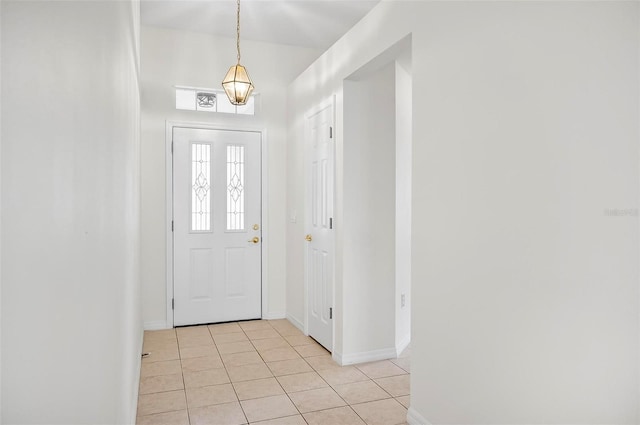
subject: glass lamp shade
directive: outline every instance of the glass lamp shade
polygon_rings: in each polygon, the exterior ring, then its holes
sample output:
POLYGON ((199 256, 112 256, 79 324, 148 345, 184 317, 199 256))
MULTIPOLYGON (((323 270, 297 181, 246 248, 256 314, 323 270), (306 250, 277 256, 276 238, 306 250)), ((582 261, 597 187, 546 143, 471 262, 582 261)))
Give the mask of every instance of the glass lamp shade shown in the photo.
POLYGON ((223 80, 222 85, 231 103, 235 105, 245 105, 247 102, 254 88, 254 86, 244 66, 238 64, 231 67, 223 80))

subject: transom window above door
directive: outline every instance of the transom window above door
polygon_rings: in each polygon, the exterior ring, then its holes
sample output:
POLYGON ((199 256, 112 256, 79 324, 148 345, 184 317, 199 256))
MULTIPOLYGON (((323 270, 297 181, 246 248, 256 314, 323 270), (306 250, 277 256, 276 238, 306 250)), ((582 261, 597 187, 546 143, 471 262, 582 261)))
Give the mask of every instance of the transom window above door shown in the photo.
POLYGON ((242 115, 256 115, 256 95, 255 94, 250 97, 246 105, 232 105, 223 90, 175 86, 176 102, 176 109, 206 112, 235 114, 242 115))

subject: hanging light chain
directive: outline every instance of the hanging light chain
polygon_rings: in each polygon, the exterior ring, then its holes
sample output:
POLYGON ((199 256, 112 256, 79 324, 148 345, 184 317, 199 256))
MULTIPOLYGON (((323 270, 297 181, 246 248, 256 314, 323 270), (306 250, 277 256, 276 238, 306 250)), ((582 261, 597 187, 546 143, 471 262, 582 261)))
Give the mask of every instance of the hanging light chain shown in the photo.
POLYGON ((241 55, 240 52, 240 0, 237 0, 237 56, 238 64, 240 64, 241 55))
POLYGON ((236 34, 237 64, 229 68, 229 70, 222 82, 223 89, 224 89, 231 104, 236 105, 245 105, 250 98, 255 87, 252 82, 245 67, 240 64, 241 57, 240 46, 240 0, 237 0, 237 29, 236 34))

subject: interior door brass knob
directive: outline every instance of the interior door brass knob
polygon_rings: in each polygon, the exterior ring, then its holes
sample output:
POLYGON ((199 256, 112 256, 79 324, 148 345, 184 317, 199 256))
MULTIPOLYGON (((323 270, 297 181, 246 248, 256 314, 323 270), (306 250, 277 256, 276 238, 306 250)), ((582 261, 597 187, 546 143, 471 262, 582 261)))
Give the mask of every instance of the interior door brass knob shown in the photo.
POLYGON ((255 237, 247 241, 250 242, 251 242, 255 244, 259 243, 260 240, 259 237, 255 237))
POLYGON ((312 238, 311 234, 307 234, 305 237, 305 240, 309 242, 313 241, 312 240, 312 238))

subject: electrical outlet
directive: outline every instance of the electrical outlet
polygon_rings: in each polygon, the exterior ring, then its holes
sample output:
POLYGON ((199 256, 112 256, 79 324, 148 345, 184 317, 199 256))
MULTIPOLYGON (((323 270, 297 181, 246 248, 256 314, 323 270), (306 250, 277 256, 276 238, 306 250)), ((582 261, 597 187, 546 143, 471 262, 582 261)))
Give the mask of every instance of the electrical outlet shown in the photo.
POLYGON ((401 307, 403 307, 404 308, 406 304, 406 298, 404 293, 402 294, 401 295, 401 307))

